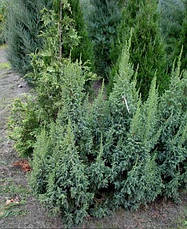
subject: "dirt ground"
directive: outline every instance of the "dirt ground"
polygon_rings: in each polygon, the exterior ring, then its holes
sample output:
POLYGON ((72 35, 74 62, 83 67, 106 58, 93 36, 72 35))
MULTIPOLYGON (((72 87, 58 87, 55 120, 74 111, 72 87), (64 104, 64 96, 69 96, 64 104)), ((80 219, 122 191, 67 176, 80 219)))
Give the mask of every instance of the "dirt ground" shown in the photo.
MULTIPOLYGON (((22 78, 12 71, 6 57, 6 47, 0 47, 0 228, 63 228, 60 216, 54 217, 50 216, 44 206, 41 206, 33 196, 27 182, 27 175, 12 164, 19 160, 17 153, 13 148, 13 143, 8 139, 7 128, 7 122, 10 112, 10 106, 14 99, 23 96, 23 94, 29 92, 29 88, 22 78), (12 199, 17 201, 13 203, 9 204, 12 199)), ((154 203, 146 207, 144 207, 135 212, 131 212, 120 209, 112 215, 101 220, 91 219, 87 221, 82 225, 75 228, 113 228, 136 229, 160 229, 158 228, 167 229, 165 228, 174 229, 182 229, 187 228, 187 199, 186 192, 181 193, 182 201, 180 204, 175 204, 170 201, 158 200, 154 203)))

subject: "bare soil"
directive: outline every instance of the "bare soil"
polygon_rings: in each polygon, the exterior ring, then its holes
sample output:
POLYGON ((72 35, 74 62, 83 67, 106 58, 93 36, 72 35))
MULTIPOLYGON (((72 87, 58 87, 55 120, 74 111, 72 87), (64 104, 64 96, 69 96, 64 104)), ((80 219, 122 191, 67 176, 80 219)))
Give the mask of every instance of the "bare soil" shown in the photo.
MULTIPOLYGON (((18 155, 13 148, 13 143, 8 138, 7 127, 7 123, 13 99, 23 96, 23 94, 29 92, 29 88, 24 80, 18 75, 10 69, 10 66, 6 58, 6 49, 0 47, 0 228, 63 228, 60 216, 54 217, 50 216, 44 206, 42 206, 32 194, 27 182, 27 175, 12 164, 19 160, 18 155), (19 203, 15 205, 7 205, 7 200, 11 199, 17 199, 19 203)), ((91 219, 87 220, 84 224, 75 228, 113 228, 136 229, 157 229, 161 228, 164 229, 168 228, 173 229, 182 229, 187 228, 187 202, 186 191, 181 194, 182 201, 180 204, 176 204, 170 201, 158 200, 154 203, 146 207, 143 207, 135 212, 126 211, 120 209, 112 215, 101 220, 91 219)))

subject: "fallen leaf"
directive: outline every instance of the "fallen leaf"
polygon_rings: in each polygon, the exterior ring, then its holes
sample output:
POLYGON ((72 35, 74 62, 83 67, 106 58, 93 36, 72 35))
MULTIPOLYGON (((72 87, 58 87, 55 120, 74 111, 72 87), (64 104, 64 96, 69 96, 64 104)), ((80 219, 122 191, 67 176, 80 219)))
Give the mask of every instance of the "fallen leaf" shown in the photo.
POLYGON ((18 161, 14 163, 13 162, 13 166, 19 167, 23 170, 21 171, 27 172, 31 171, 31 168, 27 160, 22 160, 18 161))

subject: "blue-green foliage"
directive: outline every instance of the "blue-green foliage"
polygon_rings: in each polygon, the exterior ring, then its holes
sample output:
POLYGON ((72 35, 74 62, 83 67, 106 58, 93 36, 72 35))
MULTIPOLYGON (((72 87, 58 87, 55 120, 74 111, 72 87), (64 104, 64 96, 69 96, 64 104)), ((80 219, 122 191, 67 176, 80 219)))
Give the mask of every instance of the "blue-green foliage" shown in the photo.
MULTIPOLYGON (((127 44, 121 57, 119 73, 115 78, 114 88, 109 98, 104 100, 103 89, 91 105, 89 101, 85 96, 84 89, 85 81, 82 74, 76 74, 79 83, 75 83, 73 71, 65 71, 64 82, 64 95, 62 99, 61 109, 55 122, 50 125, 50 131, 43 130, 37 140, 33 154, 33 171, 31 177, 31 185, 34 191, 46 205, 60 211, 64 222, 69 225, 80 223, 87 216, 103 217, 118 207, 123 207, 133 209, 153 201, 160 195, 177 199, 179 188, 184 185, 185 177, 185 171, 184 164, 186 156, 186 103, 185 99, 186 77, 179 78, 180 67, 174 71, 169 89, 160 98, 156 86, 156 77, 153 78, 148 98, 144 103, 140 99, 136 88, 136 74, 129 63, 129 49, 127 44)), ((79 66, 73 65, 75 69, 80 70, 79 66)), ((70 63, 68 68, 73 68, 70 63)))
POLYGON ((179 66, 175 71, 173 70, 169 89, 165 92, 161 99, 159 106, 160 116, 160 120, 159 122, 162 127, 160 138, 158 142, 158 162, 164 182, 165 187, 164 190, 166 196, 178 199, 178 190, 184 182, 185 178, 185 167, 184 167, 187 156, 187 103, 186 98, 187 80, 187 76, 186 71, 183 75, 183 79, 180 73, 180 66, 179 66))

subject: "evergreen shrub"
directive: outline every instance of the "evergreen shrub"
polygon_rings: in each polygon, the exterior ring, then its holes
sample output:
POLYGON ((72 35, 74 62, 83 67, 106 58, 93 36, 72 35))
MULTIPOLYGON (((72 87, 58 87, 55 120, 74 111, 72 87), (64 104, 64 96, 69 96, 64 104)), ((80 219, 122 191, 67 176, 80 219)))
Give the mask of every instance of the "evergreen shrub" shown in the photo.
MULTIPOLYGON (((108 98, 104 98, 104 83, 98 96, 91 103, 85 89, 86 81, 95 76, 88 67, 78 62, 72 62, 70 58, 60 57, 60 51, 61 43, 68 45, 73 44, 72 49, 78 45, 79 39, 71 18, 66 18, 69 23, 63 39, 59 40, 58 32, 52 33, 58 30, 57 12, 51 11, 44 14, 44 24, 47 28, 43 33, 45 49, 37 54, 33 55, 33 73, 28 75, 35 81, 36 95, 32 102, 24 104, 18 103, 10 126, 19 138, 15 138, 17 149, 23 154, 29 150, 32 168, 30 179, 30 184, 35 195, 53 212, 60 212, 64 223, 66 227, 72 227, 72 225, 82 223, 85 218, 91 216, 99 218, 109 214, 117 208, 122 207, 130 209, 136 209, 153 201, 159 196, 163 196, 177 200, 179 196, 179 189, 184 186, 186 175, 185 167, 187 147, 186 140, 187 123, 186 108, 186 73, 180 73, 180 60, 177 68, 173 71, 170 85, 163 95, 159 95, 156 84, 157 72, 153 77, 147 99, 143 102, 137 89, 138 70, 134 71, 130 59, 132 40, 126 41, 119 59, 119 68, 115 75, 113 89, 108 98), (69 37, 69 32, 74 35, 69 37)), ((68 3, 66 10, 70 9, 68 3)))
POLYGON ((179 68, 173 74, 170 86, 163 96, 159 97, 156 87, 156 77, 153 79, 147 100, 143 103, 138 95, 134 73, 129 62, 129 49, 124 49, 118 74, 115 79, 114 89, 108 100, 104 100, 102 91, 91 105, 83 95, 84 89, 83 84, 76 84, 73 88, 71 83, 65 84, 67 89, 75 88, 75 100, 71 100, 71 96, 65 99, 62 108, 59 112, 56 122, 51 124, 50 131, 43 130, 38 138, 33 155, 33 171, 31 175, 31 185, 34 191, 50 210, 61 212, 64 223, 68 226, 79 223, 87 216, 102 217, 108 214, 116 208, 121 206, 126 208, 135 209, 140 206, 151 202, 161 195, 177 199, 179 188, 184 185, 185 173, 184 164, 186 156, 186 104, 184 95, 186 84, 186 77, 179 78, 179 68), (170 99, 172 112, 169 107, 165 109, 163 106, 168 103, 170 99), (176 98, 169 93, 175 93, 174 87, 176 87, 176 98), (176 120, 177 124, 170 121, 172 118, 176 120))
POLYGON ((178 191, 181 186, 184 185, 186 177, 185 166, 187 155, 187 103, 186 99, 187 91, 187 71, 182 74, 180 72, 180 66, 181 64, 179 60, 177 69, 172 71, 172 75, 170 85, 168 90, 166 90, 160 100, 159 109, 159 113, 160 118, 159 122, 162 127, 161 134, 158 143, 158 147, 157 149, 158 153, 157 157, 158 163, 164 182, 164 195, 175 199, 179 199, 179 193, 178 191))

